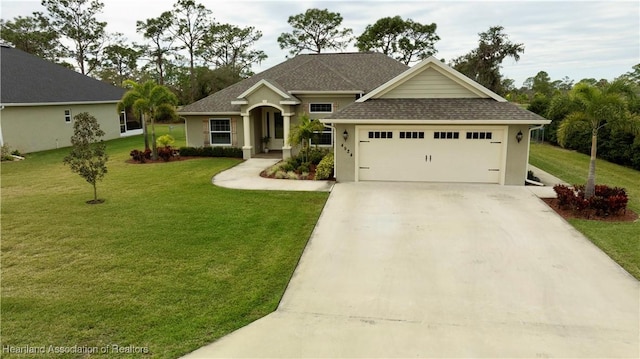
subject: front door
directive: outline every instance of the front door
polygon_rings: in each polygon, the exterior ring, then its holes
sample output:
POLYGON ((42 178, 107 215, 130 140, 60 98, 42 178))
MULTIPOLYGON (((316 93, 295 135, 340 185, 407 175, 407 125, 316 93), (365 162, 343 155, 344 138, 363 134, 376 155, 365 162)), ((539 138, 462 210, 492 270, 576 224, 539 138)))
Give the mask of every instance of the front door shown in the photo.
POLYGON ((266 132, 270 138, 269 149, 280 150, 284 145, 284 133, 283 118, 281 112, 274 110, 267 110, 265 115, 266 125, 266 132))

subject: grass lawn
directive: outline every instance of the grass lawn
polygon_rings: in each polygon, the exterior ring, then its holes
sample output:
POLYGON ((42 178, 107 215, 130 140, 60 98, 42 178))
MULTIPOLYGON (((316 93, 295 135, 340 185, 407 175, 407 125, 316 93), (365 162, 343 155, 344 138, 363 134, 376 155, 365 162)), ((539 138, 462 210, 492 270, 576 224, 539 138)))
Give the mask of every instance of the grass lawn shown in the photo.
MULTIPOLYGON (((202 159, 156 164, 126 164, 130 150, 143 148, 142 136, 108 141, 110 157, 107 176, 98 185, 98 196, 107 202, 90 206, 84 202, 93 198, 92 187, 61 163, 69 148, 30 154, 24 162, 2 163, 1 203, 2 259, 1 301, 3 346, 24 347, 94 347, 117 345, 125 348, 146 347, 153 358, 175 358, 202 346, 273 311, 280 299, 327 198, 328 193, 248 191, 215 187, 210 183, 213 175, 240 162, 236 159, 202 159)), ((176 146, 184 145, 184 130, 178 125, 170 131, 177 139, 176 146)), ((141 354, 119 354, 110 346, 108 357, 120 358, 137 357, 141 354)), ((49 353, 39 357, 76 358, 84 355, 49 353)), ((158 126, 158 135, 170 132, 168 126, 158 126)), ((3 353, 3 357, 25 358, 30 356, 3 353)))
MULTIPOLYGON (((571 219, 569 222, 636 278, 640 280, 640 221, 629 223, 619 223, 603 222, 587 220, 571 219)), ((588 173, 589 156, 574 151, 570 151, 549 145, 531 144, 530 163, 535 166, 571 184, 585 184, 588 173)), ((626 189, 629 197, 628 208, 640 214, 640 172, 602 160, 597 160, 596 167, 596 183, 622 187, 626 189)))

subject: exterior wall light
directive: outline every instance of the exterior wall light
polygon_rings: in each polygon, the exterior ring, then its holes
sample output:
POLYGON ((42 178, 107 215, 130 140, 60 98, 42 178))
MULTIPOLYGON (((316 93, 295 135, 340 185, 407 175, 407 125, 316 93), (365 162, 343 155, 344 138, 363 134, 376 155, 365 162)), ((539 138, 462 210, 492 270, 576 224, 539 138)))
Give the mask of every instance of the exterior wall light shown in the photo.
POLYGON ((523 134, 522 131, 519 131, 516 136, 516 139, 519 144, 521 142, 523 138, 523 134))
POLYGON ((344 140, 346 141, 348 139, 349 135, 346 129, 345 129, 342 135, 343 135, 344 140))

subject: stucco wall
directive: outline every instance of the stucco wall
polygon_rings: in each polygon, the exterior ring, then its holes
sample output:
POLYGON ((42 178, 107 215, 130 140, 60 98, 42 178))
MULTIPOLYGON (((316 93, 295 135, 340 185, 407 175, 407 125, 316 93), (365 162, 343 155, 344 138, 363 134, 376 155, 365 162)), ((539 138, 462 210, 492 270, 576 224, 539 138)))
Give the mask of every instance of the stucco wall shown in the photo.
POLYGON ((528 134, 529 136, 528 125, 510 125, 507 136, 507 155, 506 162, 505 185, 524 185, 527 172, 527 158, 529 142, 528 134), (523 140, 519 143, 517 142, 516 135, 520 130, 523 134, 523 140))
POLYGON ((105 133, 104 140, 120 138, 119 114, 115 103, 110 104, 63 105, 47 106, 24 106, 13 107, 7 104, 0 113, 3 141, 12 149, 16 149, 24 153, 34 152, 70 146, 70 139, 73 134, 73 121, 65 123, 65 110, 71 110, 71 117, 83 112, 87 112, 96 117, 101 128, 105 133))
POLYGON ((185 126, 186 142, 188 147, 200 147, 209 146, 209 119, 231 119, 232 142, 231 146, 238 147, 243 147, 243 127, 242 118, 238 116, 210 115, 212 116, 201 115, 197 116, 187 115, 185 117, 185 126))
POLYGON ((336 125, 335 142, 335 151, 334 156, 336 179, 339 182, 350 182, 355 181, 355 176, 356 144, 355 140, 356 136, 355 129, 355 125, 336 125), (349 135, 347 140, 345 142, 343 135, 345 129, 349 135))

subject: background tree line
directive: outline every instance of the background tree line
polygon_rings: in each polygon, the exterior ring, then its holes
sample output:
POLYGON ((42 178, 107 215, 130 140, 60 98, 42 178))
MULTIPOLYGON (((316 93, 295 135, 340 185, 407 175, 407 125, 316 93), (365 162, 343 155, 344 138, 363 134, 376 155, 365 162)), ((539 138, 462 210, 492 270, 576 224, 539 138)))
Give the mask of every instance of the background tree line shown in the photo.
MULTIPOLYGON (((119 33, 105 33, 106 23, 95 19, 105 6, 100 0, 40 0, 47 13, 35 12, 30 16, 0 22, 0 37, 18 48, 51 61, 56 62, 115 85, 122 86, 127 79, 142 83, 151 80, 170 89, 176 96, 179 104, 191 103, 252 75, 252 66, 265 60, 267 56, 263 51, 255 49, 256 42, 263 36, 254 26, 244 27, 216 22, 209 9, 193 0, 177 0, 173 7, 157 17, 136 21, 136 31, 144 36, 144 44, 130 43, 119 33)), ((449 65, 494 92, 551 120, 544 132, 544 140, 589 154, 592 134, 588 128, 578 126, 559 130, 564 120, 576 111, 579 93, 608 92, 622 81, 628 90, 622 102, 631 119, 640 112, 640 63, 611 83, 607 80, 583 79, 574 84, 572 79, 551 80, 546 71, 540 71, 517 88, 512 79, 502 77, 501 64, 508 57, 518 62, 525 49, 524 44, 511 42, 502 26, 494 26, 478 34, 478 46, 465 54, 449 61, 449 65)), ((315 8, 287 18, 292 31, 283 33, 277 39, 279 46, 293 56, 303 52, 341 51, 353 43, 359 51, 374 51, 383 53, 408 65, 436 54, 435 44, 439 39, 436 23, 425 24, 397 16, 381 18, 366 27, 362 34, 353 37, 353 30, 342 26, 343 17, 338 13, 315 8)), ((603 159, 640 169, 640 140, 637 128, 613 126, 613 119, 598 122, 598 152, 603 159)))
MULTIPOLYGON (((131 43, 120 33, 106 33, 106 22, 97 21, 96 16, 102 13, 105 4, 98 0, 40 0, 46 12, 35 12, 30 16, 19 16, 11 20, 0 22, 0 37, 17 48, 121 87, 126 79, 142 82, 152 80, 171 89, 176 95, 180 104, 190 103, 252 75, 252 66, 265 60, 267 56, 263 51, 255 49, 256 42, 263 36, 254 26, 242 27, 215 21, 212 11, 193 0, 179 0, 169 9, 157 17, 136 21, 136 29, 144 38, 144 43, 131 43)), ((408 65, 436 54, 435 44, 439 39, 435 22, 424 24, 398 16, 382 18, 367 26, 360 36, 353 37, 353 30, 342 26, 343 16, 325 9, 310 9, 306 12, 288 17, 291 32, 281 34, 277 41, 282 49, 287 49, 292 56, 305 52, 341 51, 354 42, 359 51, 374 51, 381 52, 408 65)), ((451 62, 454 67, 497 93, 503 93, 503 79, 499 72, 501 61, 508 56, 518 60, 525 47, 521 44, 512 44, 498 25, 480 34, 479 47, 451 62)))

